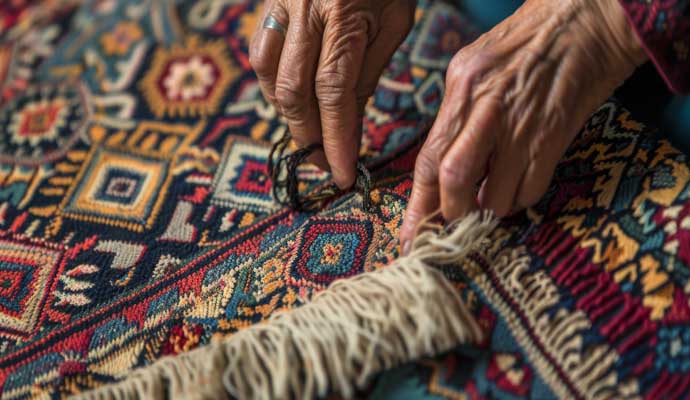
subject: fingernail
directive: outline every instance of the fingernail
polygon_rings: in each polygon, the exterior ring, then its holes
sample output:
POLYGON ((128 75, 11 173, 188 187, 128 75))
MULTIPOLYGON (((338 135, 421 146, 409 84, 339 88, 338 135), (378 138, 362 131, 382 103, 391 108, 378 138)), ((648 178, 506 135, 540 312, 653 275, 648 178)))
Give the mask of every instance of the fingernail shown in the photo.
POLYGON ((403 256, 407 256, 409 254, 411 247, 411 241, 408 240, 408 241, 403 242, 402 247, 402 254, 403 256))

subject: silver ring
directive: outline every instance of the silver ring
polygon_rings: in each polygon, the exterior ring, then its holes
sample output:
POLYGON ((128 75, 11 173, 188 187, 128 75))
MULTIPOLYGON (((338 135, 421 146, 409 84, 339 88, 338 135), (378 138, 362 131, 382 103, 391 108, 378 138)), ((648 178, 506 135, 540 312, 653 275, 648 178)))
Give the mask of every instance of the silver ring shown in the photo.
POLYGON ((284 35, 286 35, 287 29, 286 27, 279 22, 278 22, 276 18, 271 15, 268 15, 264 20, 263 24, 263 28, 272 29, 277 31, 284 35))

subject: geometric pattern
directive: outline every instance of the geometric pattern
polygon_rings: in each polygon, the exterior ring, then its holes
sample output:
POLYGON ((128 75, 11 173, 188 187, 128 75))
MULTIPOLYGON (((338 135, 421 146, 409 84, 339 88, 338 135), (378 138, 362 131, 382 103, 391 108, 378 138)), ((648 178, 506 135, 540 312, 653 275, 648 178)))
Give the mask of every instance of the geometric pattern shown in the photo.
POLYGON ((432 73, 424 83, 420 86, 419 90, 415 95, 415 102, 420 111, 426 114, 433 115, 439 110, 445 87, 444 79, 440 73, 432 73))
POLYGON ((247 140, 230 137, 224 151, 222 161, 214 179, 214 190, 211 202, 221 207, 243 209, 255 211, 269 211, 275 208, 275 203, 272 196, 271 181, 267 165, 267 161, 270 150, 268 146, 259 146, 247 140))
POLYGON ((327 284, 335 280, 350 276, 362 268, 366 258, 367 249, 373 236, 373 228, 368 220, 345 220, 339 218, 334 220, 318 219, 307 224, 304 229, 304 233, 297 239, 296 256, 289 264, 291 269, 295 269, 292 274, 293 277, 299 277, 306 281, 321 285, 327 284))
POLYGON ((41 309, 50 288, 50 281, 60 257, 59 251, 34 245, 28 245, 0 239, 0 332, 5 335, 29 336, 38 326, 39 320, 42 316, 41 309))
POLYGON ((49 84, 29 88, 11 100, 0 105, 0 161, 28 165, 34 165, 60 157, 74 144, 83 130, 90 114, 90 109, 86 97, 86 89, 80 84, 74 86, 49 84))
MULTIPOLYGON (((0 87, 0 194, 0 398, 63 398, 125 378, 131 371, 166 356, 179 355, 299 306, 338 279, 384 268, 399 255, 398 233, 412 186, 411 175, 419 145, 434 118, 442 94, 446 62, 477 34, 462 13, 447 3, 419 0, 414 28, 388 65, 363 117, 362 160, 372 171, 371 207, 363 210, 361 195, 353 189, 328 199, 319 211, 305 213, 275 205, 266 163, 271 143, 285 132, 285 122, 263 98, 248 59, 251 34, 264 15, 258 1, 86 1, 54 2, 0 2, 0 26, 10 25, 0 38, 0 87)), ((502 221, 488 250, 510 260, 513 250, 525 255, 524 265, 508 271, 477 256, 470 262, 443 270, 483 328, 484 342, 386 371, 357 396, 388 398, 687 398, 690 394, 690 306, 690 160, 612 101, 593 114, 558 166, 551 186, 540 204, 502 221)), ((329 175, 307 167, 300 170, 300 193, 328 184, 329 175)))
POLYGON ((216 111, 220 100, 237 71, 225 54, 223 42, 219 41, 204 43, 195 36, 190 36, 184 45, 175 45, 170 49, 158 49, 153 59, 149 71, 139 84, 154 114, 159 117, 167 114, 172 116, 179 115, 207 115, 216 111))
POLYGON ((473 24, 469 21, 450 4, 439 2, 430 8, 429 12, 421 26, 421 32, 414 44, 410 57, 411 62, 420 67, 444 70, 452 58, 465 42, 466 35, 476 35, 477 31, 472 30, 473 24), (459 31, 460 27, 464 31, 459 31))
POLYGON ((141 230, 146 227, 150 227, 156 216, 155 211, 164 198, 168 173, 170 166, 169 160, 102 148, 98 148, 86 160, 84 169, 80 174, 73 188, 65 198, 62 215, 67 218, 87 221, 108 222, 115 226, 141 230))

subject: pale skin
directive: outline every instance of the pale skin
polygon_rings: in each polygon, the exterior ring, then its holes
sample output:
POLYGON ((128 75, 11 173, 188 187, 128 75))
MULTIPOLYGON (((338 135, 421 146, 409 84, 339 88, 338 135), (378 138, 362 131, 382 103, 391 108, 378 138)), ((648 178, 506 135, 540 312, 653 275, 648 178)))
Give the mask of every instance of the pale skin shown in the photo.
MULTIPOLYGON (((448 222, 478 208, 491 210, 500 217, 537 203, 547 189, 558 161, 592 112, 647 58, 617 0, 528 0, 517 12, 456 54, 450 64, 446 77, 446 91, 439 113, 416 161, 412 193, 401 230, 401 248, 406 252, 420 222, 438 209, 448 222)), ((277 31, 258 27, 250 48, 250 60, 258 76, 263 94, 287 118, 290 130, 298 145, 324 143, 324 154, 315 155, 311 160, 322 168, 331 170, 337 186, 348 188, 354 183, 361 132, 361 118, 366 100, 373 92, 381 73, 412 26, 415 2, 411 0, 266 0, 265 11, 289 29, 285 37, 277 31)))

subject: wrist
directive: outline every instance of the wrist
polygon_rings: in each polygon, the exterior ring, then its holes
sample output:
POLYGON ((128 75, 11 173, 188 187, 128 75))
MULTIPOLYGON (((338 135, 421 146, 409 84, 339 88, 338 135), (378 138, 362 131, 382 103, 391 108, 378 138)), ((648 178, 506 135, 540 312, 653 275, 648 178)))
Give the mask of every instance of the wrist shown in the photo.
POLYGON ((648 56, 638 36, 628 18, 624 9, 619 0, 593 0, 588 2, 591 6, 594 23, 600 25, 601 39, 606 45, 606 47, 612 57, 614 62, 620 63, 624 69, 632 71, 639 66, 648 60, 648 56))

